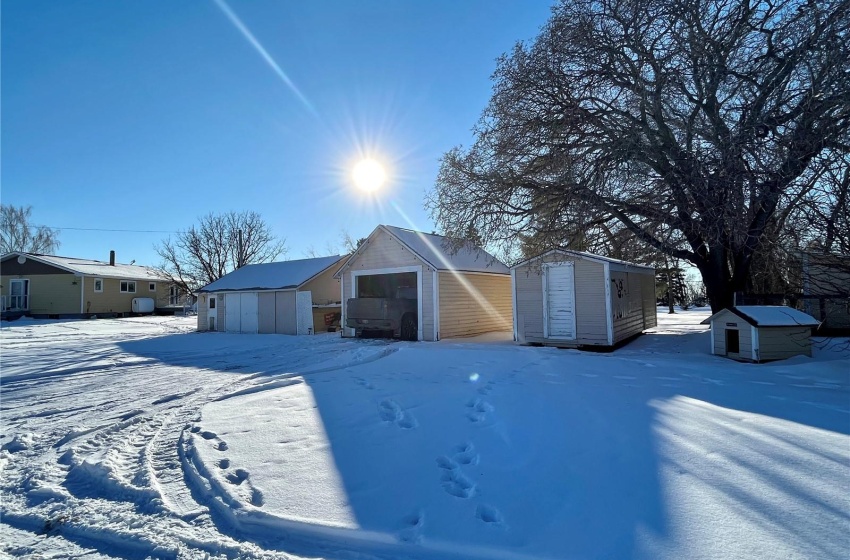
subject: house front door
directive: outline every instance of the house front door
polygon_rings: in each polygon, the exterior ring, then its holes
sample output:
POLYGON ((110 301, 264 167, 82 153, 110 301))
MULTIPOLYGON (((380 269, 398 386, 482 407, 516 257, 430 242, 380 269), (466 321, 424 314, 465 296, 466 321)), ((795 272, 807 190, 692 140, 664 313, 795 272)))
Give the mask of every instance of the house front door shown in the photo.
POLYGON ((15 310, 29 310, 29 279, 15 279, 10 281, 10 309, 15 310))

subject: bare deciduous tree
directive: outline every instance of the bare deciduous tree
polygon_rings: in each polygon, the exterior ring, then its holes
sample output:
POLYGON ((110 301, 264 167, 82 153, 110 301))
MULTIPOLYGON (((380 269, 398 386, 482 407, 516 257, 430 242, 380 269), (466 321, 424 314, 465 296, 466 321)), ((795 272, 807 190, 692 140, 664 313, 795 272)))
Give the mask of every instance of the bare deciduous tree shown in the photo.
POLYGON ((53 254, 59 248, 58 230, 42 226, 31 225, 32 206, 16 207, 12 205, 0 204, 0 253, 16 251, 45 254, 53 254))
POLYGON ((616 231, 626 228, 637 240, 668 256, 690 262, 700 270, 713 310, 733 304, 733 294, 746 288, 757 251, 784 235, 787 222, 803 205, 832 200, 837 206, 846 203, 847 181, 825 181, 826 170, 850 152, 850 0, 562 0, 532 45, 519 44, 498 62, 492 99, 475 129, 476 143, 469 149, 455 148, 444 155, 436 185, 427 202, 444 234, 461 237, 472 226, 489 243, 509 252, 521 234, 561 244, 565 230, 577 235, 605 226, 616 231))
POLYGON ((279 240, 273 235, 269 226, 258 213, 250 211, 219 214, 209 214, 199 219, 198 225, 165 240, 154 248, 163 261, 161 269, 172 277, 181 288, 190 292, 214 281, 242 265, 268 262, 286 253, 285 240, 279 240))

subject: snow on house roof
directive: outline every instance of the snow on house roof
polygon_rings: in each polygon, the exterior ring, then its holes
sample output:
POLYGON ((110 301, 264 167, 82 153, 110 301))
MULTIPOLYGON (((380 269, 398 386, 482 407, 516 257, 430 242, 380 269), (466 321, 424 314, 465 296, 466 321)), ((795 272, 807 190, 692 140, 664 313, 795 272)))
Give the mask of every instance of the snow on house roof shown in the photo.
POLYGON ((757 326, 816 326, 820 323, 811 316, 798 310, 785 306, 736 306, 716 313, 701 322, 701 324, 708 324, 721 313, 727 310, 739 316, 752 325, 757 326))
POLYGON ((20 252, 7 253, 3 258, 16 255, 63 269, 71 273, 88 276, 108 278, 143 280, 170 280, 170 278, 154 268, 144 266, 118 263, 111 265, 109 263, 95 260, 20 252))
POLYGON ((649 266, 603 256, 581 251, 570 250, 570 249, 555 248, 533 257, 524 260, 511 267, 516 268, 553 253, 557 253, 574 256, 580 258, 584 258, 595 261, 605 262, 644 269, 648 271, 655 271, 654 267, 649 266))
POLYGON ((408 247, 421 258, 437 270, 492 273, 499 274, 510 274, 507 266, 481 248, 468 243, 462 246, 455 252, 450 239, 446 237, 393 226, 382 225, 378 227, 384 229, 408 247))
POLYGON ((200 292, 242 291, 282 289, 291 289, 296 288, 341 260, 339 255, 324 257, 258 264, 246 265, 201 288, 200 292))

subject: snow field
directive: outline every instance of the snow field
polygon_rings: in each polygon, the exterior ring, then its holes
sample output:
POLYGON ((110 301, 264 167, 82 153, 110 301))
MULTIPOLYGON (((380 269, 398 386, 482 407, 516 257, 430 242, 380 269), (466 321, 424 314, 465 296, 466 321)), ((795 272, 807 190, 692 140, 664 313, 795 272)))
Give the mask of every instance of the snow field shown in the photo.
POLYGON ((516 346, 498 335, 430 344, 341 339, 334 335, 303 337, 197 334, 193 318, 151 318, 87 321, 19 321, 2 325, 2 428, 0 434, 0 552, 17 556, 108 558, 455 558, 844 558, 850 546, 850 360, 846 339, 819 343, 815 356, 762 365, 742 364, 709 355, 706 327, 698 325, 708 311, 659 314, 659 328, 611 354, 516 346))

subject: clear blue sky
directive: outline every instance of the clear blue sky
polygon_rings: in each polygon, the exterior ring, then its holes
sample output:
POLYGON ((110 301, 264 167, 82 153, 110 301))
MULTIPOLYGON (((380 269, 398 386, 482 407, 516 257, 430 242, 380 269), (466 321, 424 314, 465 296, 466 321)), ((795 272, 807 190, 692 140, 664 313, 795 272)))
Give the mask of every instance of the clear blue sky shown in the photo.
MULTIPOLYGON (((341 230, 362 238, 380 222, 430 231, 434 226, 423 203, 435 180, 441 155, 457 144, 470 145, 472 128, 490 97, 495 59, 519 41, 533 39, 548 16, 552 0, 305 1, 267 0, 130 1, 2 0, 2 202, 33 207, 33 222, 63 228, 183 231, 209 212, 257 210, 286 242, 290 258, 302 258, 311 247, 321 254, 339 244, 341 230), (375 196, 366 196, 351 186, 350 168, 366 154, 388 165, 389 184, 375 196), (228 10, 245 26, 241 32, 228 10)), ((152 246, 169 235, 161 233, 62 230, 59 254, 105 260, 114 248, 121 263, 160 264, 152 246)))

